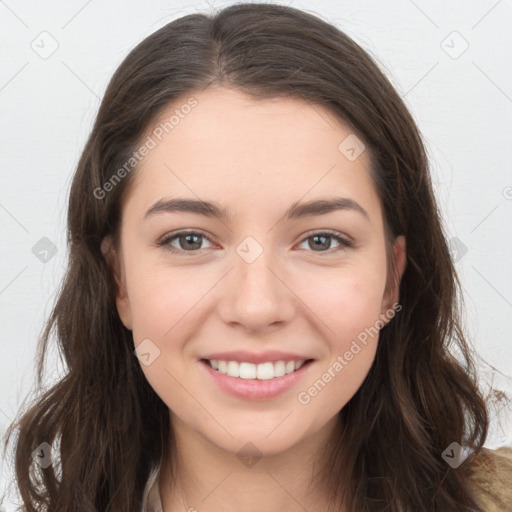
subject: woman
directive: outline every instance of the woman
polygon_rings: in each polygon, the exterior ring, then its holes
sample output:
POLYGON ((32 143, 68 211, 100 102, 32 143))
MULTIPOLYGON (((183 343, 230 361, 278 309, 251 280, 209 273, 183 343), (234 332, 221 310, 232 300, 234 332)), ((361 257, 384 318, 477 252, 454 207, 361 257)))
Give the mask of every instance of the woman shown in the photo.
POLYGON ((489 425, 485 402, 476 385, 473 360, 456 312, 458 283, 442 228, 429 176, 427 158, 418 129, 398 94, 368 55, 340 30, 309 14, 286 6, 243 4, 225 8, 215 16, 191 15, 178 19, 149 36, 128 55, 111 80, 73 180, 68 212, 70 262, 62 289, 42 338, 43 355, 53 328, 70 369, 66 377, 47 392, 20 418, 15 457, 17 479, 25 510, 172 511, 176 510, 469 511, 511 510, 512 497, 505 483, 512 474, 510 451, 483 449, 489 425), (450 354, 449 345, 461 352, 459 360, 450 354), (31 471, 41 485, 29 480, 31 471))

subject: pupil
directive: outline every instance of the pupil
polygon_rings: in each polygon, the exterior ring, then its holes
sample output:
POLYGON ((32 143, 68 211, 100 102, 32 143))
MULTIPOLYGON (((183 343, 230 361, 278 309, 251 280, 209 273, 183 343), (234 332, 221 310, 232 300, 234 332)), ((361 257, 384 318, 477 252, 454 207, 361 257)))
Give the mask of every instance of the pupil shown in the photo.
POLYGON ((329 243, 326 241, 330 238, 322 235, 315 235, 314 234, 313 239, 323 239, 324 241, 323 243, 317 244, 316 241, 314 247, 319 247, 329 249, 330 243, 329 243))
MULTIPOLYGON (((183 239, 185 239, 187 244, 190 242, 193 246, 194 244, 194 242, 190 240, 194 238, 199 238, 199 236, 192 234, 187 234, 180 237, 183 239)), ((201 243, 196 241, 195 244, 199 245, 198 249, 200 246, 200 244, 201 243)), ((193 249, 197 249, 194 246, 193 249)))

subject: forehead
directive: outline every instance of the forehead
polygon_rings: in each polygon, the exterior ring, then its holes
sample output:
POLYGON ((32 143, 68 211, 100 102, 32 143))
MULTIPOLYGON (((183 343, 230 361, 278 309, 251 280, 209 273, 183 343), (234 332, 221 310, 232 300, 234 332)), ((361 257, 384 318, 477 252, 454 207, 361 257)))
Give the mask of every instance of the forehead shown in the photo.
POLYGON ((293 98, 254 99, 243 92, 215 87, 200 92, 184 95, 165 107, 147 129, 144 138, 151 138, 154 144, 137 168, 129 194, 140 208, 148 207, 161 197, 183 195, 212 200, 237 209, 268 209, 268 205, 284 207, 301 199, 310 200, 328 195, 345 195, 365 204, 365 208, 372 214, 372 209, 379 208, 377 194, 369 172, 369 155, 366 149, 356 158, 346 148, 362 151, 362 142, 349 126, 320 105, 293 98))

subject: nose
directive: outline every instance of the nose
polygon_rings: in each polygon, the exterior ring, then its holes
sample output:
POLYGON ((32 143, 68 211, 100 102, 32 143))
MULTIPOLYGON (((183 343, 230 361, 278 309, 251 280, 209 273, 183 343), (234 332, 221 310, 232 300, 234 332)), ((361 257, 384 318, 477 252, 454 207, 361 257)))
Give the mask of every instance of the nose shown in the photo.
POLYGON ((249 263, 237 254, 234 255, 234 267, 227 277, 218 308, 221 319, 227 324, 239 326, 251 332, 263 331, 288 322, 293 318, 296 308, 296 298, 283 272, 273 259, 267 256, 268 251, 264 251, 255 261, 249 263))

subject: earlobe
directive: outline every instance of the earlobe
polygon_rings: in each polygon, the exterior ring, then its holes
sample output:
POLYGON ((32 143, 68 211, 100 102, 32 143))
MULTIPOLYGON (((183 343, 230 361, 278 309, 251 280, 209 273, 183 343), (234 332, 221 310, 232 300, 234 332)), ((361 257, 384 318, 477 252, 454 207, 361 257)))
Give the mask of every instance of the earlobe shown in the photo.
POLYGON ((132 321, 131 308, 126 287, 126 282, 124 274, 124 268, 121 255, 118 252, 114 246, 111 236, 106 236, 101 243, 101 251, 114 277, 116 289, 115 291, 116 299, 116 305, 120 319, 124 325, 128 330, 132 330, 132 321))

